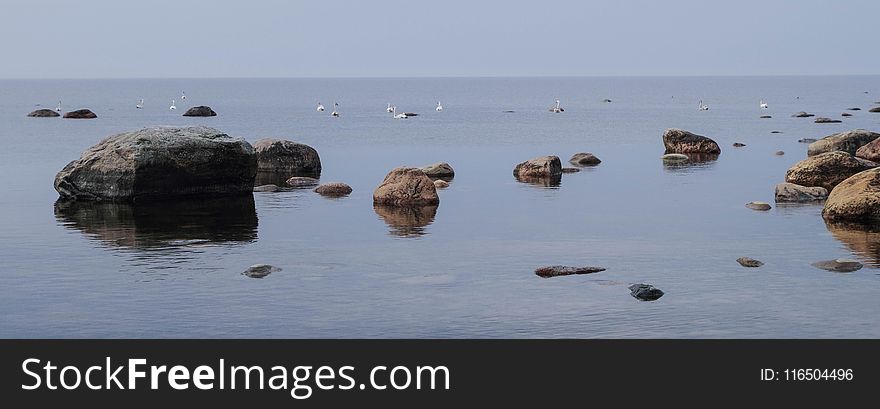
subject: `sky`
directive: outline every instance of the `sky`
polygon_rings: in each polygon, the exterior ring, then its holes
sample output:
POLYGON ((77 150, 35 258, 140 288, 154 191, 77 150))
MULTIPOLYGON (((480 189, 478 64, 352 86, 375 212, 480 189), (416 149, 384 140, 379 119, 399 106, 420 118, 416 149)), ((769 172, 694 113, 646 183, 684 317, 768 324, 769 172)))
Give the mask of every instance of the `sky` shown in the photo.
POLYGON ((0 78, 191 78, 214 77, 435 77, 458 76, 650 76, 731 75, 827 75, 880 74, 880 57, 877 28, 880 6, 879 0, 740 0, 736 1, 692 0, 541 1, 413 0, 405 1, 157 0, 0 0, 0 78))

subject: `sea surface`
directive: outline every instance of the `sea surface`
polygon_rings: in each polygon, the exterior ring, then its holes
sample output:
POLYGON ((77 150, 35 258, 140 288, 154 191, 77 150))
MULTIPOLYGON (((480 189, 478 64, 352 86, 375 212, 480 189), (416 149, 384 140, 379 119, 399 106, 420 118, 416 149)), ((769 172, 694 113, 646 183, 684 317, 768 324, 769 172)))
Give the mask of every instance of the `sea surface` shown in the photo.
POLYGON ((880 131, 880 115, 867 112, 880 98, 880 76, 849 77, 339 79, 17 80, 0 82, 0 337, 99 338, 287 337, 302 338, 880 338, 880 232, 825 225, 819 204, 777 206, 765 213, 745 208, 749 201, 773 202, 774 185, 783 181, 786 169, 805 157, 806 145, 797 141, 857 128, 880 131), (316 147, 323 163, 322 182, 341 181, 354 187, 350 197, 329 200, 306 189, 254 194, 251 198, 160 205, 57 205, 52 179, 61 168, 103 137, 152 125, 207 125, 251 141, 266 137, 285 138, 316 147), (389 170, 400 165, 421 166, 442 161, 450 163, 457 173, 436 209, 397 212, 373 207, 372 192, 389 170), (517 163, 540 155, 557 155, 565 161, 576 152, 593 152, 603 163, 546 186, 518 182, 511 173, 517 163), (718 160, 674 166, 663 164, 662 131, 675 126, 714 138, 724 150, 718 160), (26 118, 34 108, 54 108, 60 99, 65 111, 90 107, 100 118, 93 120, 26 118), (555 264, 606 267, 602 273, 544 279, 533 274, 536 267, 555 264), (850 274, 834 273, 811 267, 812 262, 843 257, 861 260, 867 267, 850 274), (628 284, 649 283, 666 292, 657 302, 642 302, 629 295, 628 284), (863 108, 837 125, 790 117, 799 110, 837 119, 850 107, 863 108), (268 263, 283 269, 259 280, 241 275, 248 265, 268 263), (180 115, 193 105, 211 105, 218 117, 189 119, 180 115), (385 110, 389 102, 420 117, 394 121, 385 110), (747 270, 734 261, 744 255, 764 261, 764 267, 747 270), (558 97, 565 113, 547 112, 558 97), (329 117, 334 101, 339 103, 340 118, 329 117), (709 112, 696 110, 699 99, 710 106, 709 112), (322 114, 314 109, 319 101, 329 108, 322 114), (439 99, 446 110, 434 112, 439 99), (142 97, 146 108, 134 109, 142 97), (177 111, 167 109, 176 98, 177 111))

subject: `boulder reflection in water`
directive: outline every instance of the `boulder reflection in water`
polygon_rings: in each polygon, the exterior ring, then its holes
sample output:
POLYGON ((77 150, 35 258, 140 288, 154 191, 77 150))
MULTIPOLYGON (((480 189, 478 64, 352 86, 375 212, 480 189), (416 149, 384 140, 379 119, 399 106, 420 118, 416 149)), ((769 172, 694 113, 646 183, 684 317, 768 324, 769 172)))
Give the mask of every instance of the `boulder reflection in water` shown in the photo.
POLYGON ((868 264, 874 267, 880 267, 880 225, 875 224, 869 225, 850 223, 836 223, 826 222, 826 226, 833 237, 844 244, 858 257, 863 259, 868 264))
POLYGON ((64 226, 106 243, 121 247, 140 248, 159 247, 184 243, 220 243, 251 242, 257 239, 258 220, 252 195, 192 200, 180 200, 131 204, 72 201, 57 201, 54 208, 56 219, 64 226))
POLYGON ((437 205, 421 206, 393 206, 374 204, 374 211, 390 228, 390 234, 395 236, 404 237, 417 237, 427 234, 425 227, 433 223, 438 207, 437 205))

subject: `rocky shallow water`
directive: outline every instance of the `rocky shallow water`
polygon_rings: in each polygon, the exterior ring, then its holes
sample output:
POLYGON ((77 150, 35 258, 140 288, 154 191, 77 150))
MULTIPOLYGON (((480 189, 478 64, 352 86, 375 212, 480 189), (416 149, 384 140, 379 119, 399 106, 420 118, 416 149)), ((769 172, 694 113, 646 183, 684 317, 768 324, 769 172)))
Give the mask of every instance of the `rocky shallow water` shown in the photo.
POLYGON ((879 77, 802 77, 794 78, 748 78, 299 80, 0 81, 0 137, 9 147, 0 152, 0 179, 6 191, 0 198, 0 309, 1 337, 878 337, 875 289, 880 279, 880 228, 824 223, 821 203, 774 204, 775 187, 785 179, 786 170, 806 156, 807 145, 797 141, 852 129, 880 130, 880 114, 868 112, 880 93, 879 77), (281 138, 305 143, 319 150, 322 164, 320 183, 343 182, 352 187, 351 195, 329 199, 312 191, 316 186, 254 193, 253 199, 225 199, 161 206, 114 204, 59 204, 52 183, 56 172, 105 136, 153 125, 207 125, 244 139, 281 138), (439 193, 440 205, 415 210, 373 205, 372 193, 392 167, 419 166, 447 161, 456 174, 439 193), (518 181, 511 173, 516 164, 545 154, 567 159, 580 152, 593 152, 602 163, 549 181, 518 181), (723 149, 720 157, 691 161, 663 161, 662 132, 671 127, 712 137, 723 149), (26 116, 61 99, 70 107, 89 107, 98 117, 87 122, 26 116), (603 272, 543 279, 534 270, 545 265, 602 266, 603 272), (857 259, 865 268, 846 273, 822 270, 811 263, 839 259, 857 259), (799 110, 830 118, 851 107, 862 107, 841 123, 817 124, 810 118, 792 118, 799 110), (632 284, 647 284, 663 290, 662 298, 643 303, 630 294, 632 284), (388 102, 421 116, 395 122, 383 111, 388 102), (314 112, 317 101, 340 100, 340 118, 314 112), (216 109, 217 117, 182 117, 179 112, 202 104, 216 109), (258 280, 241 273, 260 263, 280 268, 258 280), (186 88, 188 101, 169 113, 165 99, 186 88), (747 255, 764 263, 760 268, 742 268, 735 259, 747 255), (756 200, 774 205, 759 213, 742 205, 756 200), (565 113, 547 113, 555 98, 561 98, 565 113), (711 111, 697 112, 699 98, 712 106, 711 111), (444 100, 444 113, 432 111, 437 98, 444 100), (761 97, 771 105, 766 112, 757 107, 761 97), (133 108, 144 97, 145 109, 133 108))

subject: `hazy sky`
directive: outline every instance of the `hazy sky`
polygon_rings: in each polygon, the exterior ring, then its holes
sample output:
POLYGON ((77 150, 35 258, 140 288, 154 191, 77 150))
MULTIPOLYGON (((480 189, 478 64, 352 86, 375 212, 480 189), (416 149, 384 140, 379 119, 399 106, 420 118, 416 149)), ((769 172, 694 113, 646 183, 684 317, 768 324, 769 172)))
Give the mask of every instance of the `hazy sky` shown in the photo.
POLYGON ((435 76, 647 75, 880 74, 880 46, 876 22, 880 15, 880 0, 823 1, 741 0, 734 1, 692 0, 537 1, 415 0, 402 1, 148 0, 0 0, 0 78, 164 77, 304 77, 327 76, 364 77, 435 76))

